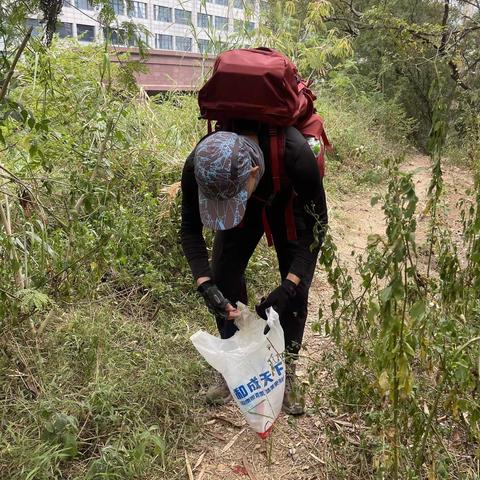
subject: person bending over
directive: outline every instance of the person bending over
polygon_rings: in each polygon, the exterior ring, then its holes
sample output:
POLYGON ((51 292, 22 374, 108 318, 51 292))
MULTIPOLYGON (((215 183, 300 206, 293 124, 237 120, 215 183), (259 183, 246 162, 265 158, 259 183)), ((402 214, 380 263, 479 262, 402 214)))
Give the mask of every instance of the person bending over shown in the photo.
MULTIPOLYGON (((283 182, 282 188, 275 192, 269 153, 269 133, 267 129, 254 123, 242 122, 242 127, 231 131, 218 131, 203 138, 188 157, 184 165, 181 182, 182 202, 181 243, 199 292, 214 315, 221 338, 230 338, 237 329, 233 321, 240 315, 235 302, 248 303, 245 273, 249 261, 264 232, 271 235, 277 256, 281 282, 256 308, 258 314, 266 319, 266 308, 273 307, 278 313, 285 337, 287 370, 286 384, 283 408, 286 413, 298 415, 304 413, 304 399, 295 376, 295 364, 302 342, 307 315, 308 296, 323 235, 323 228, 315 229, 317 221, 325 228, 328 220, 325 194, 316 159, 307 141, 295 127, 284 128, 283 168, 288 182, 283 182), (203 234, 204 226, 215 231, 212 258, 210 264, 203 234), (291 239, 286 212, 291 208, 297 239, 291 239)), ((217 382, 207 390, 207 400, 212 404, 224 404, 232 398, 225 382, 220 376, 217 382)))

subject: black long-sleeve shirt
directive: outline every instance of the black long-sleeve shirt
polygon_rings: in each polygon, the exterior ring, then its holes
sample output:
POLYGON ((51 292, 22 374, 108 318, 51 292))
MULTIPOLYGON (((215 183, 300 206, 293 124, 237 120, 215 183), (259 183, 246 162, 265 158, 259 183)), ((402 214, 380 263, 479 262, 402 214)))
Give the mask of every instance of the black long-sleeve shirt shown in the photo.
MULTIPOLYGON (((327 225, 328 219, 325 194, 316 159, 309 145, 301 133, 295 127, 287 127, 285 131, 285 145, 284 160, 286 173, 296 194, 294 205, 294 214, 297 233, 298 248, 289 271, 301 279, 311 263, 316 262, 319 246, 311 248, 315 240, 314 229, 317 219, 323 225, 327 225)), ((187 159, 182 174, 181 186, 183 195, 182 202, 181 244, 195 279, 202 277, 212 277, 206 245, 202 232, 203 227, 199 210, 198 187, 194 172, 194 150, 187 159)), ((258 198, 271 199, 274 190, 269 160, 269 138, 266 132, 259 132, 259 143, 265 158, 265 172, 254 194, 258 198)), ((283 213, 290 195, 286 189, 277 193, 267 207, 268 218, 282 216, 275 214, 283 213)), ((250 199, 247 214, 251 203, 255 199, 250 199)))

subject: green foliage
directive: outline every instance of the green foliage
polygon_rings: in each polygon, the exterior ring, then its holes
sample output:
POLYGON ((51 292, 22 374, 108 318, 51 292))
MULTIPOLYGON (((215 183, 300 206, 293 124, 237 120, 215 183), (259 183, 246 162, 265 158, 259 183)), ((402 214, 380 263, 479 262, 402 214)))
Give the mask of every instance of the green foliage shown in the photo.
MULTIPOLYGON (((478 214, 480 207, 478 200, 478 184, 474 198, 463 211, 465 256, 461 255, 449 229, 433 217, 429 258, 423 262, 415 240, 417 201, 411 174, 400 173, 398 161, 388 161, 389 181, 387 193, 373 198, 372 203, 382 201, 386 222, 385 236, 373 235, 369 237, 366 252, 357 258, 357 268, 361 278, 360 292, 354 289, 352 277, 341 264, 331 238, 327 237, 323 251, 322 262, 328 273, 328 280, 333 288, 331 309, 333 318, 326 321, 324 326, 341 350, 343 358, 336 368, 337 387, 334 397, 350 405, 363 404, 362 414, 366 422, 373 413, 380 416, 372 424, 377 440, 368 447, 374 451, 381 438, 381 458, 373 462, 371 473, 376 476, 388 475, 392 478, 423 478, 433 469, 437 471, 437 478, 451 478, 457 468, 448 462, 442 463, 441 457, 450 455, 445 443, 452 430, 462 429, 469 440, 478 442, 480 410, 476 398, 478 385, 477 370, 479 331, 478 267, 475 236, 479 233, 478 214), (429 266, 433 254, 438 262, 435 274, 429 266)), ((434 160, 430 211, 434 213, 441 196, 436 187, 441 184, 441 170, 434 160)))
POLYGON ((394 101, 388 101, 383 94, 372 89, 368 91, 368 85, 362 90, 352 90, 348 84, 347 72, 339 71, 332 82, 316 91, 318 99, 316 103, 317 109, 325 120, 325 128, 334 147, 333 154, 327 154, 327 173, 326 182, 333 183, 332 187, 348 192, 367 184, 378 184, 383 178, 385 171, 382 159, 394 155, 399 155, 409 144, 409 138, 413 129, 413 122, 407 118, 402 108, 394 101))
MULTIPOLYGON (((0 377, 2 409, 1 468, 7 478, 172 478, 179 471, 174 450, 193 437, 200 390, 209 378, 187 337, 201 326, 214 330, 212 319, 193 294, 191 275, 177 243, 180 218, 179 181, 182 162, 206 129, 197 118, 196 98, 180 93, 148 99, 136 87, 133 74, 139 65, 123 57, 121 64, 112 65, 106 46, 81 47, 75 42, 54 43, 48 50, 32 39, 16 69, 0 106, 1 191, 0 198, 0 377)), ((362 32, 358 39, 342 37, 344 20, 334 19, 349 2, 279 2, 271 2, 271 21, 257 32, 238 29, 228 42, 263 42, 281 49, 298 62, 304 75, 316 75, 317 105, 336 150, 327 160, 327 184, 329 192, 380 183, 388 171, 388 191, 381 197, 387 222, 386 236, 372 236, 365 254, 357 260, 363 288, 357 297, 352 275, 341 266, 333 239, 327 235, 321 256, 334 292, 331 317, 319 320, 338 345, 343 358, 334 366, 337 385, 334 398, 349 405, 363 405, 362 417, 373 433, 361 439, 369 476, 412 478, 427 476, 429 467, 447 479, 454 469, 442 440, 455 429, 461 429, 469 455, 478 439, 477 364, 480 275, 479 179, 463 207, 464 256, 435 214, 442 192, 441 155, 452 124, 458 136, 469 140, 466 156, 471 165, 480 165, 474 74, 452 79, 450 62, 461 43, 447 44, 440 60, 429 61, 436 49, 423 40, 431 35, 441 39, 446 27, 438 27, 438 4, 396 2, 392 12, 367 2, 359 13, 350 1, 349 26, 362 32), (398 161, 380 162, 403 151, 414 128, 422 139, 429 137, 434 169, 427 212, 432 215, 429 259, 436 258, 436 273, 421 265, 415 238, 417 200, 410 175, 400 174, 398 161), (458 87, 464 80, 472 91, 458 98, 458 87)), ((1 6, 0 34, 12 47, 1 55, 0 79, 3 85, 23 36, 22 17, 31 2, 22 2, 22 9, 1 6)), ((253 300, 279 281, 272 272, 273 254, 262 246, 255 254, 247 274, 253 300)), ((118 26, 102 0, 104 20, 113 28, 124 28, 128 37, 135 36, 128 25, 118 26)), ((212 38, 215 52, 227 48, 221 38, 212 38)), ((339 436, 330 436, 337 449, 342 446, 339 436)), ((461 30, 457 35, 470 40, 470 31, 461 30)))
MULTIPOLYGON (((449 121, 454 121, 455 129, 447 129, 453 136, 464 128, 466 118, 461 119, 463 112, 468 112, 478 99, 479 77, 477 65, 479 57, 478 46, 479 37, 478 20, 480 16, 479 7, 471 2, 437 2, 398 0, 386 4, 368 1, 350 1, 332 0, 334 12, 327 20, 327 25, 350 36, 356 60, 362 77, 370 78, 387 97, 400 100, 408 115, 416 120, 417 126, 415 134, 419 146, 425 147, 430 131, 434 122, 435 100, 430 94, 431 87, 440 77, 443 95, 455 102, 455 108, 449 111, 449 121)), ((462 143, 452 142, 461 150, 462 143)))
POLYGON ((270 0, 264 14, 262 25, 257 34, 256 41, 259 45, 271 46, 283 52, 296 63, 304 76, 320 75, 324 76, 332 67, 336 63, 352 55, 352 49, 348 38, 338 35, 335 29, 326 30, 325 19, 332 13, 333 9, 331 2, 325 1, 312 1, 270 0))
POLYGON ((48 50, 32 48, 18 65, 14 81, 10 86, 7 107, 0 123, 3 145, 0 244, 0 334, 2 338, 1 374, 2 474, 10 478, 136 478, 148 471, 161 475, 176 468, 171 450, 194 425, 192 414, 205 373, 188 339, 192 324, 214 326, 211 318, 195 296, 189 271, 178 243, 179 217, 178 183, 181 166, 206 126, 198 121, 195 97, 178 94, 150 100, 141 95, 132 81, 132 70, 110 64, 107 52, 100 46, 81 48, 76 42, 55 44, 48 50), (12 114, 11 105, 20 105, 19 115, 12 114), (15 378, 18 367, 23 372, 15 378))
MULTIPOLYGON (((15 251, 11 262, 21 264, 26 284, 32 288, 51 287, 53 295, 57 292, 74 294, 79 285, 88 285, 120 266, 142 276, 156 270, 162 258, 161 251, 172 247, 178 252, 176 237, 179 215, 175 187, 170 192, 167 187, 177 179, 179 165, 201 133, 201 126, 197 124, 195 100, 188 96, 163 99, 162 103, 140 101, 136 90, 126 90, 99 46, 77 51, 63 45, 23 65, 21 72, 22 88, 17 89, 16 95, 32 107, 33 126, 21 124, 9 116, 1 128, 7 145, 6 167, 11 181, 8 194, 16 196, 19 200, 8 199, 12 228, 8 249, 15 251), (94 82, 97 71, 101 74, 94 82)), ((9 267, 4 265, 2 284, 8 286, 9 267)), ((182 261, 177 268, 185 267, 182 261)))

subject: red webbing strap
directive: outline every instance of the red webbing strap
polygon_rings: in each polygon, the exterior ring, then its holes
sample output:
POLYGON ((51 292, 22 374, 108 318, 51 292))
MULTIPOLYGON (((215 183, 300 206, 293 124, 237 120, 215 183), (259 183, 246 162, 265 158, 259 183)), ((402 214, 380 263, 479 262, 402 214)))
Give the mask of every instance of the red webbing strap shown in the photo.
POLYGON ((274 192, 275 193, 279 192, 281 188, 281 180, 280 163, 281 163, 279 147, 279 137, 277 129, 273 128, 269 128, 270 144, 270 160, 274 192))
POLYGON ((321 135, 323 143, 325 147, 328 152, 332 152, 333 151, 333 147, 330 142, 328 138, 324 129, 322 129, 322 131, 321 135))
POLYGON ((207 129, 208 127, 208 134, 211 134, 213 131, 211 119, 210 121, 209 119, 207 125, 208 125, 207 129))
POLYGON ((266 207, 264 206, 262 210, 262 221, 266 238, 267 242, 267 244, 270 248, 273 244, 273 236, 271 230, 266 213, 266 207))
POLYGON ((266 213, 266 207, 267 201, 263 198, 253 193, 252 197, 264 204, 262 208, 262 222, 267 241, 268 246, 271 247, 273 244, 273 236, 271 230, 266 213))

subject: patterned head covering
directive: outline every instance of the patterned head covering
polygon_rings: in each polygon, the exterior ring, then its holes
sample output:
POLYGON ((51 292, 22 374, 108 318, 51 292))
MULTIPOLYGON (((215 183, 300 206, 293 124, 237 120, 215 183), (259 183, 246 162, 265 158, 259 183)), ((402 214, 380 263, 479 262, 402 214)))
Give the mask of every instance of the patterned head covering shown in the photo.
POLYGON ((230 132, 216 132, 200 142, 195 151, 194 159, 195 175, 199 189, 199 203, 202 222, 206 227, 215 230, 225 230, 230 229, 238 225, 244 217, 248 196, 246 186, 252 167, 259 166, 259 173, 257 177, 257 185, 265 170, 263 153, 258 145, 247 137, 230 132))

